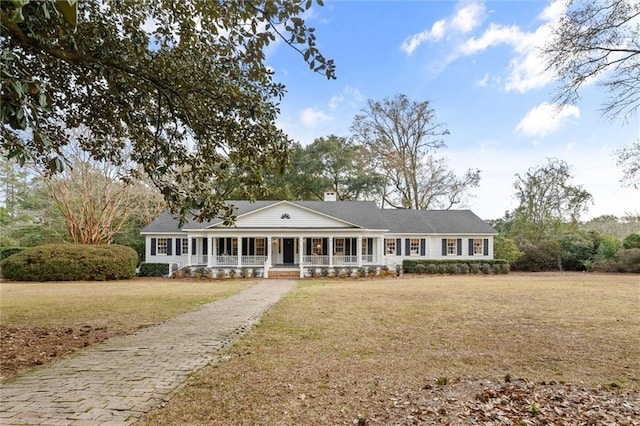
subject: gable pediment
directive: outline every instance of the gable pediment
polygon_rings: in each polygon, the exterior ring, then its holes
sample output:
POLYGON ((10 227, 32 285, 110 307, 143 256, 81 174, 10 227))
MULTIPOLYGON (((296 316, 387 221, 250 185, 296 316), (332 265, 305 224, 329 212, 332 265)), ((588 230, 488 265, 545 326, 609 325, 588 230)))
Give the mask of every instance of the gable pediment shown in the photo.
MULTIPOLYGON (((311 229, 316 228, 320 229, 333 228, 358 228, 353 224, 335 217, 287 201, 283 201, 245 213, 238 216, 234 228, 298 228, 311 229)), ((209 228, 214 228, 225 227, 221 223, 217 223, 209 228)))

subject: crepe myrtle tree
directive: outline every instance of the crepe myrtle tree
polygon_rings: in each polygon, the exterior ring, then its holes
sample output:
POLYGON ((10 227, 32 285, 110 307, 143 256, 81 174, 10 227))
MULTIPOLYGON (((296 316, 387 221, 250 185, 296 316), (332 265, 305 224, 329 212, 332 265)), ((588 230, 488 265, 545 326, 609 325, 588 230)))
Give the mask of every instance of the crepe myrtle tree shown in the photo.
POLYGON ((51 173, 62 170, 69 163, 62 153, 66 143, 65 130, 84 125, 93 137, 81 140, 81 147, 97 161, 108 160, 115 164, 127 162, 120 153, 130 151, 133 162, 141 166, 162 193, 172 211, 184 219, 193 211, 199 221, 217 216, 233 221, 233 208, 225 204, 224 196, 216 189, 216 182, 227 178, 232 168, 237 175, 239 187, 246 188, 247 198, 254 199, 264 186, 263 171, 284 166, 288 159, 289 139, 275 125, 279 101, 285 93, 284 86, 274 81, 272 71, 266 66, 264 50, 271 42, 282 40, 300 54, 312 70, 331 79, 335 78, 335 65, 318 51, 313 27, 308 27, 302 17, 313 6, 312 1, 265 0, 257 1, 142 0, 138 1, 13 0, 0 2, 1 46, 1 153, 22 163, 32 162, 51 173))

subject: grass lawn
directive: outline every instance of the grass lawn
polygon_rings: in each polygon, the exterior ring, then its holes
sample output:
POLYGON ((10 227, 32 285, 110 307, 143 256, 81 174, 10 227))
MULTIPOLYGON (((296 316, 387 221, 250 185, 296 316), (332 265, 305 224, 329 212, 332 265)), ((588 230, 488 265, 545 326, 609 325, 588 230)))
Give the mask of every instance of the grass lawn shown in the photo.
POLYGON ((107 326, 118 332, 130 332, 145 326, 158 323, 178 314, 192 310, 203 304, 225 297, 248 287, 251 283, 247 281, 206 281, 138 278, 133 280, 98 282, 64 282, 46 283, 0 282, 0 323, 4 326, 51 327, 75 327, 89 325, 94 327, 107 326))
POLYGON ((139 328, 159 323, 178 314, 192 310, 203 304, 222 298, 246 288, 253 283, 246 281, 206 281, 140 278, 132 280, 101 282, 60 282, 36 283, 0 282, 0 344, 2 348, 0 355, 0 378, 10 376, 20 371, 46 363, 58 357, 117 335, 133 332, 139 328))
POLYGON ((152 412, 145 421, 149 424, 350 424, 361 414, 370 418, 372 409, 383 410, 390 400, 408 390, 429 389, 445 382, 452 384, 478 380, 502 380, 506 375, 531 381, 566 382, 594 389, 615 385, 632 392, 640 391, 640 275, 556 274, 511 274, 502 276, 436 276, 413 278, 370 280, 304 280, 263 317, 260 323, 231 349, 230 359, 196 374, 164 408, 152 412))

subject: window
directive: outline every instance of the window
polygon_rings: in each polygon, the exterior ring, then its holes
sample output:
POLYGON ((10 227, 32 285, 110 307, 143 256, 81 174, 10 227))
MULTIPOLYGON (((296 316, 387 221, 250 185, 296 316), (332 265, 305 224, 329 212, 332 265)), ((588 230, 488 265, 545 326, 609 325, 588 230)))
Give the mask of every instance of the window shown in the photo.
POLYGON ((385 239, 386 254, 389 255, 395 255, 396 253, 396 239, 385 239))
POLYGON ((181 241, 181 253, 186 255, 188 252, 188 240, 187 238, 183 238, 181 241))
POLYGON ((167 246, 168 242, 166 238, 158 238, 157 241, 157 252, 155 252, 159 255, 166 255, 167 253, 167 246))
POLYGON ((413 255, 419 255, 420 253, 420 239, 411 239, 410 242, 410 254, 413 255))
POLYGON ((473 255, 483 255, 483 239, 473 239, 473 255))
POLYGON ((362 241, 362 255, 366 256, 370 254, 368 252, 369 248, 369 243, 368 238, 363 238, 362 241))
POLYGON ((312 248, 313 254, 322 255, 322 239, 320 238, 312 238, 312 248))
POLYGON ((336 238, 335 241, 334 253, 344 254, 344 248, 345 242, 344 238, 336 238))
POLYGON ((263 238, 259 238, 255 240, 255 255, 258 256, 265 256, 265 239, 263 238))
POLYGON ((447 248, 447 255, 457 255, 457 239, 448 239, 446 240, 447 248))

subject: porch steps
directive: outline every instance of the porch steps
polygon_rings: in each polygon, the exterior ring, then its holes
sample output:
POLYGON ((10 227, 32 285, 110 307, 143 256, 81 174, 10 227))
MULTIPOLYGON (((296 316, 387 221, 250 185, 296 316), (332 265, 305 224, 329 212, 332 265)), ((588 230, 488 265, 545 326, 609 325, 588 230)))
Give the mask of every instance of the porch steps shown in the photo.
POLYGON ((284 270, 270 269, 268 273, 269 277, 269 278, 280 279, 297 279, 301 276, 299 270, 284 270))

